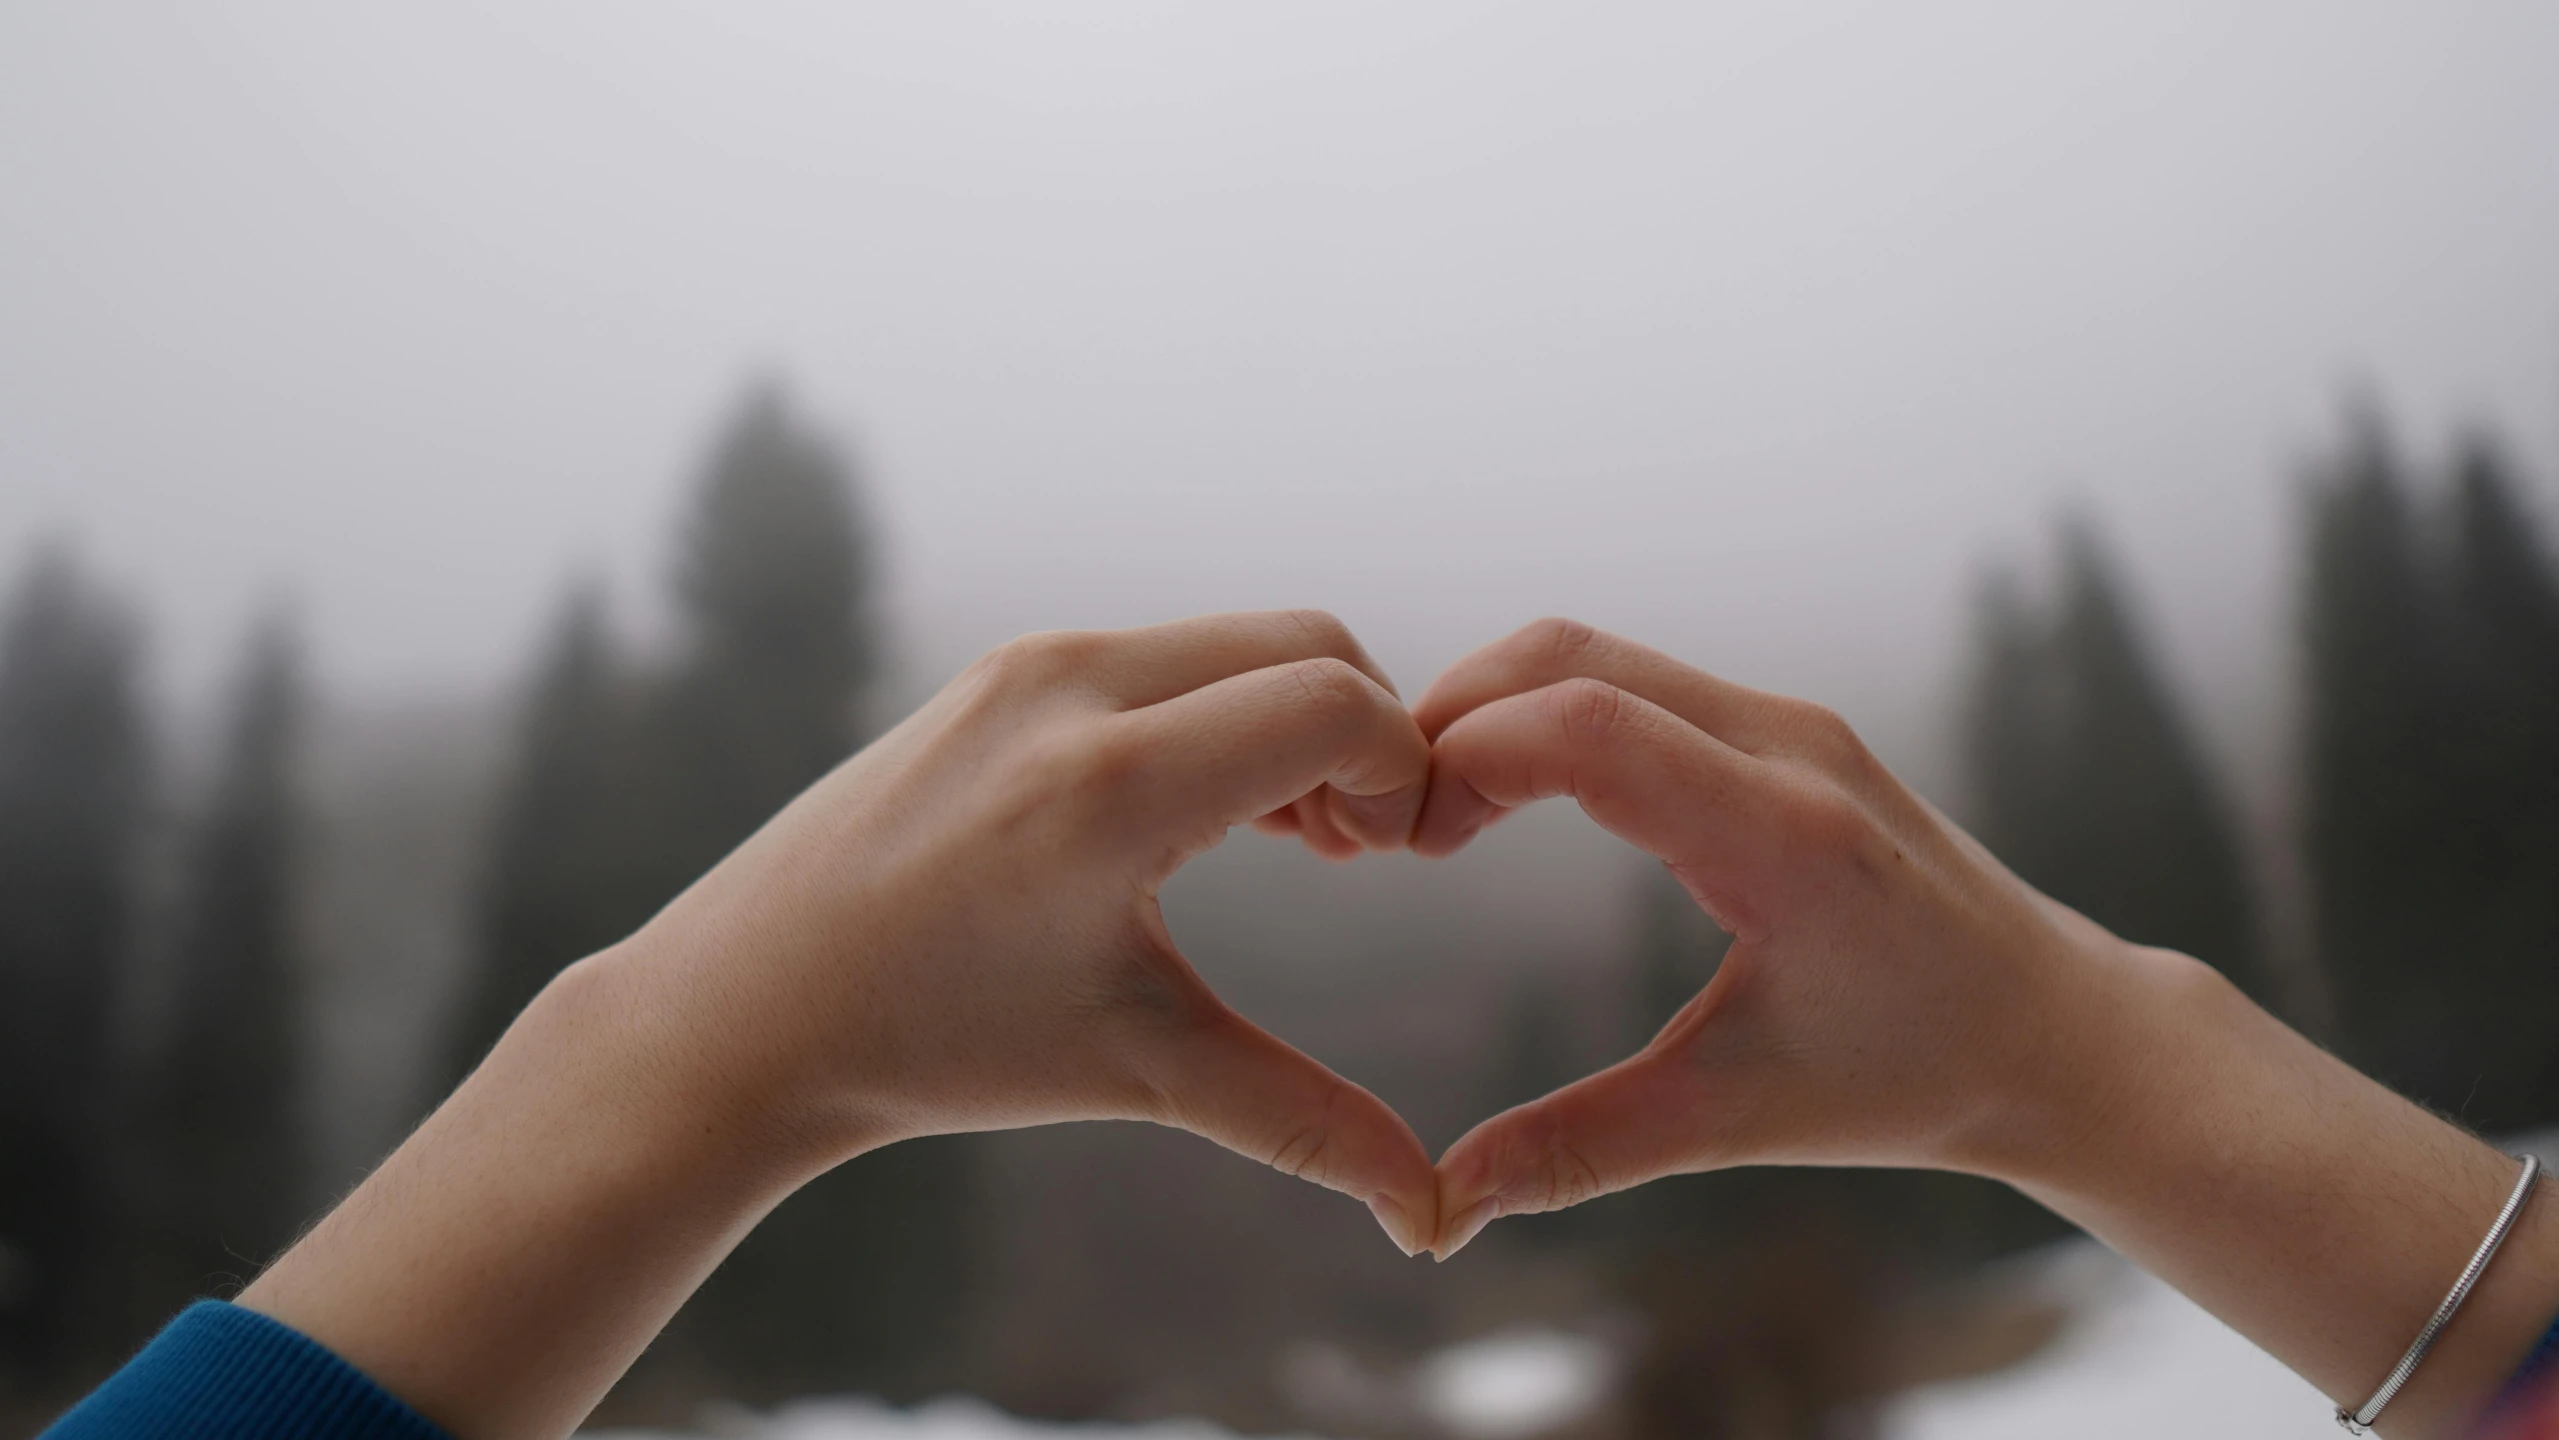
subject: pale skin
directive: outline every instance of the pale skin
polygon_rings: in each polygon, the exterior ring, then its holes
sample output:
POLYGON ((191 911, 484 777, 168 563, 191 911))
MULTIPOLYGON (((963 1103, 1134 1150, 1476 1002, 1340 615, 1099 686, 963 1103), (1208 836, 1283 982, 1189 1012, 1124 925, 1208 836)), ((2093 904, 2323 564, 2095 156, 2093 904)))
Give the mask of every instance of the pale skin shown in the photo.
MULTIPOLYGON (((465 1440, 562 1435, 575 1426, 733 1244, 793 1188, 852 1155, 911 1136, 1110 1117, 1170 1123, 1366 1202, 1399 1248, 1451 1255, 1494 1217, 1556 1208, 1663 1175, 1755 1163, 1931 1166, 2009 1180, 2164 1277, 2343 1403, 2359 1403, 2405 1348, 2505 1198, 2514 1164, 2302 1041, 2192 959, 2128 944, 2028 889, 1881 767, 1836 717, 1567 622, 1543 622, 1458 662, 1409 713, 1355 639, 1329 616, 1293 611, 1029 638, 997 652, 809 791, 630 940, 572 967, 532 1004, 476 1073, 358 1189, 239 1298, 328 1345, 465 1440), (1164 879, 1239 822, 1292 833, 1331 857, 1405 845, 1443 855, 1519 804, 1569 794, 1601 825, 1662 860, 1737 940, 1717 978, 1637 1057, 1479 1126, 1433 1164, 1387 1107, 1223 1006, 1172 947, 1154 898, 1164 879)), ((2454 1434, 2559 1309, 2559 1200, 2541 1198, 2382 1426, 2392 1437, 2454 1434)))
POLYGON ((1282 810, 1328 854, 1405 842, 1422 802, 1429 750, 1408 712, 1346 629, 1320 614, 1219 616, 1143 630, 1030 636, 984 658, 902 724, 825 777, 628 941, 572 967, 540 995, 457 1092, 346 1201, 245 1290, 240 1300, 319 1339, 464 1440, 564 1435, 584 1416, 739 1237, 793 1189, 851 1156, 912 1136, 1096 1118, 1174 1124, 1367 1203, 1408 1254, 1436 1235, 1436 1182, 1427 1153, 1392 1110, 1222 1005, 1172 946, 1154 896, 1164 879, 1236 824, 1282 810))

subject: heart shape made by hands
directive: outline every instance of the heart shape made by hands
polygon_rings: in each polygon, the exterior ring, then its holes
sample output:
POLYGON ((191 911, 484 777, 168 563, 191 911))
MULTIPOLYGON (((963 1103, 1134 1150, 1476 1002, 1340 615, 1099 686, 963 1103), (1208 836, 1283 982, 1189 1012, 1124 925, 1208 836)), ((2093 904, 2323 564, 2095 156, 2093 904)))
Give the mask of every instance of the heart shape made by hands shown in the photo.
MULTIPOLYGON (((2047 958, 2089 923, 2039 898, 1887 771, 1832 711, 1729 683, 1644 647, 1569 621, 1543 621, 1460 660, 1411 709, 1433 751, 1426 799, 1410 843, 1423 856, 1447 856, 1520 805, 1570 795, 1601 826, 1657 858, 1734 941, 1712 980, 1635 1056, 1476 1125, 1437 1161, 1438 1220, 1428 1248, 1444 1260, 1497 1216, 1557 1209, 1660 1176, 1749 1163, 1958 1166, 1979 1160, 1968 1125, 2015 1068, 2018 1002, 2050 979, 2047 958)), ((1303 834, 1323 853, 1356 851, 1334 797, 1317 793, 1263 826, 1303 834)))

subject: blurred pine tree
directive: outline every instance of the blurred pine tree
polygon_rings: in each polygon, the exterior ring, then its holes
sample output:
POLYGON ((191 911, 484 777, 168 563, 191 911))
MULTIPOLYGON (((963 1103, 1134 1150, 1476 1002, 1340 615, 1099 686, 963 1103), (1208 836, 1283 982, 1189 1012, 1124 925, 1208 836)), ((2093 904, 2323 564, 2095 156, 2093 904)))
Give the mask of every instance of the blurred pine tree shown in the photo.
POLYGON ((161 1314, 187 1299, 242 1284, 291 1239, 310 1199, 302 1122, 302 970, 293 931, 299 821, 294 770, 304 707, 298 640, 282 616, 269 616, 248 641, 216 773, 205 808, 185 838, 170 955, 170 1010, 160 1043, 146 1065, 142 1109, 145 1187, 139 1198, 146 1307, 161 1314))
MULTIPOLYGON (((523 1007, 562 967, 625 936, 855 748, 879 653, 865 605, 874 570, 844 457, 793 419, 776 387, 754 389, 716 442, 682 544, 675 590, 684 643, 672 668, 652 676, 616 656, 600 597, 588 589, 572 594, 527 700, 512 778, 500 801, 479 903, 479 963, 466 983, 448 1049, 447 1085, 470 1069, 523 1007)), ((709 1386, 744 1400, 856 1388, 913 1396, 951 1381, 966 1337, 968 1256, 975 1244, 971 1150, 965 1140, 905 1143, 843 1165, 779 1207, 709 1280, 635 1374, 633 1385, 709 1386)))
MULTIPOLYGON (((677 593, 689 631, 687 652, 662 692, 651 738, 656 772, 668 777, 665 878, 680 885, 712 864, 865 740, 860 711, 880 661, 868 608, 876 560, 856 509, 850 468, 842 454, 793 420, 776 388, 753 391, 716 446, 682 552, 677 593)), ((860 1388, 910 1398, 951 1383, 965 1337, 970 1256, 976 1247, 970 1141, 938 1138, 904 1143, 854 1160, 812 1183, 769 1216, 714 1275, 678 1321, 677 1334, 747 1399, 860 1388)))
MULTIPOLYGON (((1986 586, 1979 611, 1978 654, 1962 728, 1972 825, 1979 839, 2025 880, 2128 939, 2182 951, 2211 963, 2262 1003, 2275 1002, 2245 862, 2222 796, 2163 675, 2149 655, 2115 567, 2092 524, 2076 520, 2063 526, 2057 593, 2040 605, 2001 577, 1986 586)), ((2006 1187, 1951 1179, 1934 1187, 1947 1247, 1960 1256, 1995 1254, 2069 1233, 2068 1224, 2006 1187)))
POLYGON ((2215 966, 2261 1003, 2275 1002, 2245 860, 2225 802, 2188 725, 2136 624, 2113 563, 2092 526, 2080 521, 2064 528, 2059 592, 2050 610, 2039 612, 2011 587, 1994 583, 1982 604, 1982 652, 1964 735, 1977 837, 2025 880, 2127 939, 2191 954, 2215 966))
POLYGON ((649 862, 640 823, 648 812, 634 738, 638 683, 614 652, 599 592, 583 586, 571 593, 526 702, 515 765, 500 800, 477 903, 478 966, 469 975, 448 1043, 439 1096, 473 1067, 526 1003, 563 968, 629 934, 666 898, 649 862))
POLYGON ((2304 847, 2312 883, 2313 925, 2319 954, 2337 992, 2340 1023, 2349 1057, 2387 1082, 2439 1103, 2458 1105, 2465 1085, 2438 1072, 2428 1054, 2454 1026, 2450 992, 2427 973, 2439 955, 2428 925, 2450 907, 2455 887, 2444 853, 2440 781, 2451 748, 2446 618, 2425 556, 2401 464, 2377 422, 2363 415, 2310 489, 2304 603, 2304 847))
MULTIPOLYGON (((1755 1166, 1662 1181, 1605 1201, 1621 1290, 1649 1318, 1654 1344, 1637 1365, 1633 1401, 1637 1434, 1721 1433, 1742 1406, 1765 1408, 1766 1434, 1858 1433, 1888 1381, 1887 1321, 1914 1291, 1987 1258, 2068 1233, 2068 1225, 2009 1188, 1971 1177, 1923 1172, 1755 1166), (1782 1271, 1798 1282, 1769 1284, 1760 1256, 1794 1255, 1782 1271)), ((2202 955, 2261 998, 2268 988, 2241 848, 2202 756, 2144 644, 2096 533, 2083 525, 2064 530, 2060 594, 2046 609, 1996 587, 1982 606, 1982 656, 1964 722, 1980 836, 2028 879, 2129 937, 2202 955)), ((1658 871, 1643 895, 1635 979, 1635 1030, 1647 1039, 1708 981, 1728 942, 1673 880, 1658 871)))
POLYGON ((2407 1093, 2492 1133, 2559 1119, 2559 817, 2559 589, 2519 499, 2511 468, 2492 444, 2473 442, 2457 461, 2444 525, 2431 526, 2410 496, 2411 481, 2376 424, 2362 420, 2313 485, 2305 621, 2305 827, 2318 949, 2338 992, 2346 1050, 2358 1064, 2407 1093))
POLYGON ((136 691, 138 634, 124 607, 100 591, 64 553, 38 554, 0 632, 0 1363, 39 1380, 114 1339, 115 1316, 103 1313, 103 1261, 115 1209, 106 1097, 116 1090, 114 1016, 133 931, 135 865, 144 817, 148 743, 136 691))
POLYGON ((2476 948, 2469 971, 2476 993, 2465 1022, 2476 1027, 2463 1048, 2484 1051, 2477 1122, 2500 1131, 2559 1120, 2559 585, 2519 496, 2514 469, 2495 445, 2482 439, 2468 446, 2456 466, 2451 533, 2454 605, 2464 636, 2459 652, 2466 695, 2456 714, 2466 731, 2454 755, 2467 764, 2452 782, 2460 811, 2451 841, 2464 855, 2476 892, 2467 912, 2476 919, 2476 948))
MULTIPOLYGON (((448 1086, 474 1065, 527 1002, 565 966, 626 936, 865 740, 860 715, 879 662, 867 604, 874 568, 844 457, 794 420, 776 387, 755 388, 716 441, 682 541, 675 591, 684 636, 674 664, 654 675, 617 656, 600 596, 586 588, 571 595, 526 702, 513 772, 500 801, 479 901, 479 950, 448 1043, 448 1086)), ((749 1401, 857 1389, 914 1396, 951 1382, 963 1360, 969 1255, 976 1239, 971 1148, 963 1139, 903 1143, 841 1166, 781 1205, 711 1277, 633 1374, 634 1391, 710 1388, 749 1401)))
POLYGON ((866 610, 875 559, 854 509, 850 469, 841 454, 792 420, 777 388, 755 389, 717 444, 683 542, 675 588, 688 648, 661 697, 660 738, 674 764, 675 871, 687 880, 707 868, 797 793, 853 751, 861 740, 859 707, 875 677, 879 657, 866 610))

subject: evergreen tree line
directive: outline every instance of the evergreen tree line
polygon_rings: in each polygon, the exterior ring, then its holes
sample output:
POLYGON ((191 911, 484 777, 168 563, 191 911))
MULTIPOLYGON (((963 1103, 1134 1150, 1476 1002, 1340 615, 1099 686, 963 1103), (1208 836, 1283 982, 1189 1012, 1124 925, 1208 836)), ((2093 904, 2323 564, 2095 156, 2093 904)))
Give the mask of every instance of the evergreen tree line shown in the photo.
POLYGON ((2119 570, 2090 526, 2064 527, 2058 585, 2038 603, 2004 582, 1988 587, 1965 736, 1977 835, 2025 879, 2128 938, 2184 951, 2214 964, 2246 992, 2410 1096, 2490 1135, 2559 1123, 2559 574, 2528 510, 2517 466, 2491 439, 2471 437, 2433 474, 2401 457, 2375 419, 2353 415, 2340 445, 2307 476, 2297 635, 2299 718, 2291 817, 2307 883, 2308 931, 2292 965, 2277 964, 2262 888, 2226 793, 2143 633, 2119 570))
MULTIPOLYGON (((1985 586, 1964 727, 1968 823, 2020 875, 2128 937, 2189 951, 2405 1092, 2491 1132, 2559 1121, 2559 589, 2511 460, 2481 440, 2429 475, 2361 419, 2304 488, 2296 803, 2311 930, 2303 964, 2278 965, 2251 850, 2098 531, 2064 526, 2052 587, 1985 586)), ((293 921, 302 827, 294 784, 307 700, 292 624, 271 615, 244 646, 205 779, 179 799, 141 698, 141 629, 134 612, 61 551, 38 554, 0 617, 0 1389, 63 1389, 112 1361, 179 1303, 252 1274, 324 1197, 303 1147, 302 999, 293 921)), ((529 684, 474 906, 476 949, 433 1093, 458 1080, 552 974, 622 937, 861 740, 881 646, 867 603, 876 563, 847 461, 766 390, 750 396, 713 446, 681 537, 673 597, 682 635, 668 655, 630 654, 592 588, 570 596, 529 684)), ((953 1379, 968 1335, 974 1187, 968 1146, 931 1140, 861 1157, 789 1201, 715 1275, 631 1383, 759 1398, 820 1389, 916 1394, 953 1379)), ((2022 1201, 1942 1176, 1820 1181, 1772 1171, 1620 1196, 1609 1224, 1523 1226, 1525 1244, 1627 1236, 1629 1284, 1666 1296, 1830 1293, 1843 1313, 1889 1276, 2054 1233, 2022 1201), (1835 1259, 1822 1286, 1760 1284, 1724 1238, 1778 1227, 1835 1259)), ((1868 1331, 1819 1309, 1795 1317, 1822 1345, 1790 1349, 1777 1311, 1690 1308, 1665 1318, 1665 1333, 1707 1336, 1724 1362, 1663 1370, 1652 1402, 1666 1415, 1710 1412, 1713 1387, 1850 1395, 1868 1331)), ((1650 899, 1630 1039, 1648 1033, 1711 972, 1719 939, 1667 891, 1650 899)), ((1527 994, 1508 1025, 1495 1100, 1527 1099, 1580 1068, 1551 996, 1527 994)))
POLYGON ((140 695, 141 630, 132 612, 60 548, 39 552, 0 623, 0 1394, 42 1394, 107 1366, 186 1298, 234 1286, 288 1239, 309 1196, 301 1139, 297 977, 289 913, 295 825, 290 766, 304 703, 294 629, 279 611, 257 623, 233 681, 208 781, 186 806, 174 803, 140 695))
MULTIPOLYGON (((570 596, 524 705, 517 756, 494 823, 478 917, 480 951, 435 1095, 461 1079, 529 1000, 563 967, 624 937, 870 735, 862 724, 882 652, 867 603, 877 562, 843 454, 793 419, 774 389, 753 393, 714 445, 682 537, 673 597, 683 630, 676 654, 653 665, 617 647, 601 598, 588 588, 570 596)), ((979 1237, 969 1142, 949 1137, 902 1144, 847 1163, 795 1194, 761 1224, 698 1292, 625 1386, 756 1400, 847 1389, 910 1397, 956 1381, 968 1341, 969 1257, 979 1237)))
MULTIPOLYGON (((209 778, 185 804, 174 800, 141 695, 141 628, 134 613, 62 551, 35 559, 0 628, 0 1411, 13 1392, 40 1408, 110 1365, 190 1296, 227 1293, 282 1247, 324 1196, 306 1153, 303 964, 294 936, 304 819, 295 789, 306 699, 293 629, 280 615, 261 623, 245 649, 209 778)), ((787 800, 856 747, 881 648, 866 604, 876 563, 845 458, 764 389, 750 396, 714 444, 680 541, 673 599, 684 629, 674 654, 653 661, 624 652, 594 591, 573 593, 528 688, 474 903, 474 951, 429 1096, 459 1080, 551 975, 628 934, 787 800)), ((908 1394, 950 1382, 966 1337, 972 1170, 964 1142, 929 1140, 864 1157, 825 1177, 779 1209, 706 1285, 632 1382, 754 1398, 849 1388, 908 1394)))
MULTIPOLYGON (((2058 527, 2051 584, 2031 589, 2003 572, 1982 585, 1959 733, 1966 785, 1959 809, 1976 836, 2026 880, 2125 937, 2201 957, 2252 997, 2412 1097, 2491 1135, 2559 1123, 2559 575, 2531 520, 2516 467, 2493 442, 2469 440, 2433 475, 2405 461, 2371 419, 2359 417, 2303 484, 2294 837, 2305 868, 2309 934, 2277 946, 2255 857, 2100 530, 2083 516, 2058 527)), ((1723 1435, 1745 1414, 1758 1434, 1868 1434, 1879 1398, 1897 1379, 1888 1331, 1913 1288, 2069 1228, 2012 1190, 1962 1176, 1772 1169, 1678 1178, 1521 1226, 1513 1243, 1589 1246, 1655 1335, 1628 1396, 1639 1434, 1723 1435)), ((1643 889, 1626 1043, 1647 1039, 1709 979, 1727 941, 1665 876, 1643 889)), ((1515 997, 1491 1099, 1497 1107, 1529 1099, 1588 1067, 1559 1038, 1550 986, 1531 980, 1515 997)))

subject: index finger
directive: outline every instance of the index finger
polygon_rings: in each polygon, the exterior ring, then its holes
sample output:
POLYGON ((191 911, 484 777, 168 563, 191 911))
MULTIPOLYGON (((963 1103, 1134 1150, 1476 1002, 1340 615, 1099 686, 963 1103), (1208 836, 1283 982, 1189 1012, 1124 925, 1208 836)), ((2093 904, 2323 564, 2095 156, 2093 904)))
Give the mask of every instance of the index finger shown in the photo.
POLYGON ((1401 702, 1348 662, 1328 657, 1272 666, 1231 677, 1113 719, 1114 745, 1123 747, 1135 808, 1150 828, 1168 824, 1198 844, 1213 843, 1226 827, 1269 814, 1328 784, 1339 796, 1327 813, 1354 839, 1375 849, 1402 846, 1420 813, 1431 750, 1401 702))
POLYGON ((1597 680, 1638 695, 1735 748, 1757 754, 1782 730, 1791 700, 1718 678, 1652 648, 1571 620, 1550 618, 1533 623, 1460 659, 1438 678, 1413 709, 1418 725, 1434 741, 1458 718, 1493 701, 1575 679, 1597 680))
POLYGON ((1340 619, 1317 608, 1210 614, 1154 625, 1109 631, 1059 631, 1025 637, 1021 644, 1046 658, 1048 672, 1100 694, 1115 708, 1134 711, 1233 676, 1295 661, 1328 658, 1346 663, 1392 695, 1396 690, 1387 674, 1340 619))
POLYGON ((1745 871, 1768 844, 1773 781, 1769 767, 1638 695, 1592 679, 1576 679, 1474 708, 1449 726, 1434 745, 1432 782, 1412 846, 1423 855, 1451 854, 1500 812, 1544 798, 1570 795, 1602 827, 1684 872, 1720 887, 1745 871))

